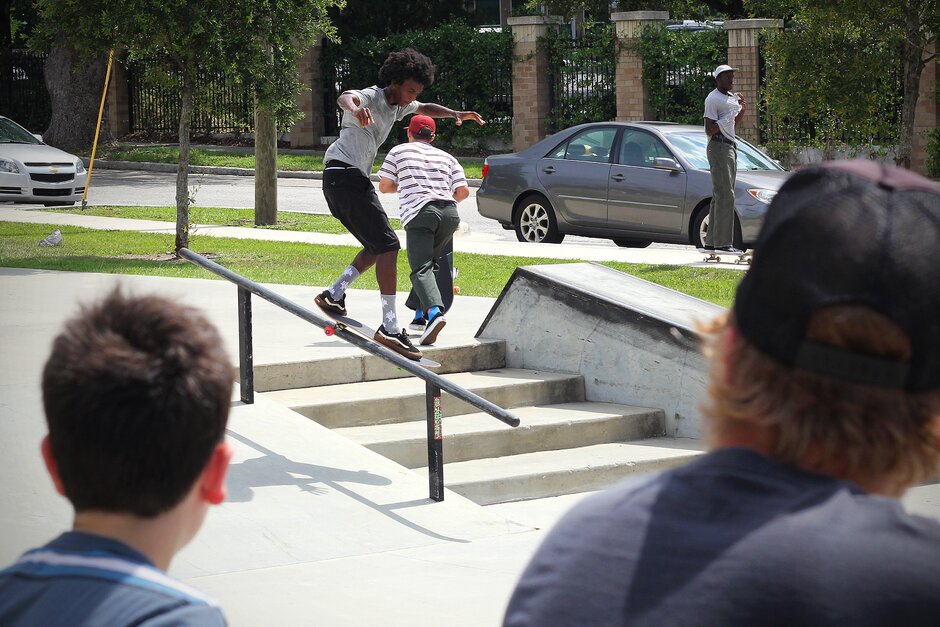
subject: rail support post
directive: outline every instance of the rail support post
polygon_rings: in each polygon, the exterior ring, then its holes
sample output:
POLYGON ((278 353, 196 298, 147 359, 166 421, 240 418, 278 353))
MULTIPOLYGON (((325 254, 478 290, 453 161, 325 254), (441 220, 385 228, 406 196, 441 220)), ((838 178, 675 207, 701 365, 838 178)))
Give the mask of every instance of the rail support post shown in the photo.
POLYGON ((441 388, 430 381, 426 381, 427 434, 428 458, 429 495, 432 500, 440 502, 444 500, 443 455, 443 444, 441 393, 441 388))
POLYGON ((251 405, 254 401, 253 368, 253 355, 251 301, 251 292, 244 288, 238 286, 238 318, 239 340, 239 363, 241 399, 243 403, 251 405))

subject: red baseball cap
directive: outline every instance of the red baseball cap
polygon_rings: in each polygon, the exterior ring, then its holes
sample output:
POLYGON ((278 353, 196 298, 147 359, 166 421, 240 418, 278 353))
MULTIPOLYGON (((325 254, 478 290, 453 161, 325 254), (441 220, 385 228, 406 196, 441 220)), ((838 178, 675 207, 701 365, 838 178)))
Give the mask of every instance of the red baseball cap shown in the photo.
POLYGON ((408 129, 413 136, 423 138, 431 138, 436 132, 436 125, 434 119, 425 115, 415 115, 411 118, 408 129))

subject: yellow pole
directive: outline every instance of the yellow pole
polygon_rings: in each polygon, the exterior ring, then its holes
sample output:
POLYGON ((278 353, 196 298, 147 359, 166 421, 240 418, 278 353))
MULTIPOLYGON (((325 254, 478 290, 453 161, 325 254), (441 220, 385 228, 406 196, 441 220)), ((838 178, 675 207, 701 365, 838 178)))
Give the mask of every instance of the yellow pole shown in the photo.
POLYGON ((84 210, 87 205, 87 197, 91 179, 102 118, 109 82, 112 67, 113 57, 113 48, 109 53, 108 63, 99 110, 93 147, 90 159, 87 177, 83 195, 81 208, 84 210))

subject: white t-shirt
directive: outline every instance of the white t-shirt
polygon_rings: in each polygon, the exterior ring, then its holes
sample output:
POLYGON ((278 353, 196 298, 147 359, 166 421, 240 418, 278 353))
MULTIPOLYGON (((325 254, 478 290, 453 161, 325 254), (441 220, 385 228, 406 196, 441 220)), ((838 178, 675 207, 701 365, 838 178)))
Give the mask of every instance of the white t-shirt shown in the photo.
POLYGON ((716 121, 723 135, 731 140, 736 140, 735 125, 734 120, 740 112, 742 108, 736 96, 731 93, 725 94, 720 91, 716 88, 709 93, 705 101, 705 106, 704 117, 711 119, 716 121))
POLYGON ((373 119, 372 123, 363 129, 355 115, 344 110, 342 121, 342 126, 339 138, 328 147, 324 157, 325 161, 338 160, 358 167, 367 177, 371 175, 372 168, 378 149, 386 139, 395 122, 416 111, 421 104, 418 100, 404 106, 388 105, 383 89, 374 86, 361 90, 348 90, 344 92, 356 96, 360 102, 360 106, 369 108, 373 119))
POLYGON ((453 194, 458 188, 467 186, 464 170, 454 157, 424 141, 416 141, 397 145, 389 151, 379 171, 380 177, 389 179, 398 184, 401 224, 405 225, 418 214, 421 207, 433 200, 454 201, 453 194))

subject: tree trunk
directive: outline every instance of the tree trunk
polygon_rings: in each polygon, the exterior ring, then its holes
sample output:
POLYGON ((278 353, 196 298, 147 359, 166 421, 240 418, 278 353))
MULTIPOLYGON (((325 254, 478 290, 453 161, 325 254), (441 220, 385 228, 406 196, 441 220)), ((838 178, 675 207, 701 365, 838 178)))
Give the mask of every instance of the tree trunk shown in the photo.
POLYGON ((904 38, 902 51, 904 68, 903 83, 903 95, 901 125, 898 151, 894 162, 899 166, 910 169, 912 154, 916 106, 919 95, 919 87, 921 74, 924 67, 923 56, 924 50, 917 44, 920 40, 919 25, 920 12, 910 8, 905 15, 904 38))
MULTIPOLYGON (((56 45, 45 62, 45 79, 51 102, 51 118, 49 126, 43 133, 44 142, 69 152, 89 152, 94 141, 99 108, 107 69, 107 53, 86 62, 81 62, 75 49, 62 45, 56 45)), ((107 112, 102 117, 99 143, 112 141, 107 112)))
POLYGON ((255 155, 256 159, 255 174, 255 225, 275 225, 277 220, 277 175, 276 164, 277 148, 276 125, 273 113, 269 107, 262 106, 256 99, 255 110, 255 155))
POLYGON ((193 108, 193 97, 194 87, 192 79, 185 70, 183 74, 181 96, 181 105, 179 125, 179 161, 177 173, 176 192, 177 217, 175 251, 178 255, 180 248, 188 247, 189 225, 189 206, 190 202, 188 186, 190 142, 190 136, 193 108))

